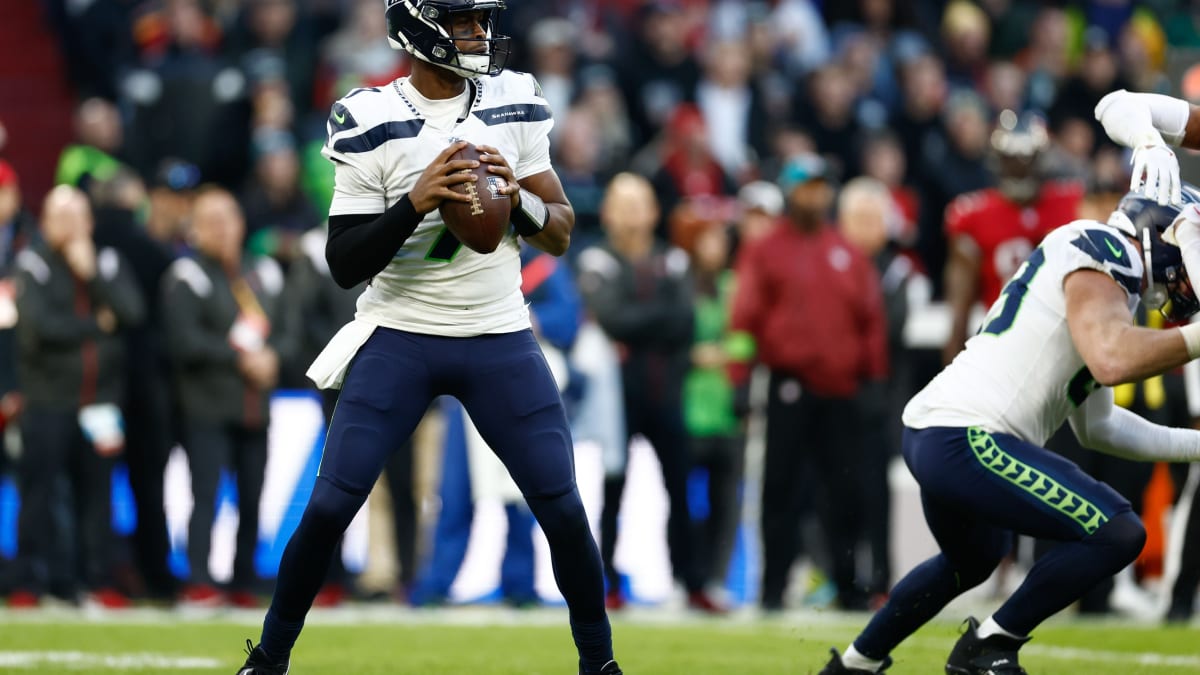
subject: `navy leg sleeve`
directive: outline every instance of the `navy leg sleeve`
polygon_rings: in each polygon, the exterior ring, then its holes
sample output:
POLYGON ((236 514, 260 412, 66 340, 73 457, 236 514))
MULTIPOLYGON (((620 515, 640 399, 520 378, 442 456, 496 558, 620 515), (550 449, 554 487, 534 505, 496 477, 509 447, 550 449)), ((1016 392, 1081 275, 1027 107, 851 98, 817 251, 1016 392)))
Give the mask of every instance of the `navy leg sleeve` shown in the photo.
POLYGON ((1129 503, 1112 488, 1088 476, 1073 463, 1056 454, 1007 434, 991 433, 975 427, 905 430, 903 448, 905 460, 921 487, 926 519, 943 553, 915 569, 900 582, 886 604, 855 643, 862 653, 880 659, 961 592, 985 580, 1007 550, 1010 531, 1061 542, 1057 555, 1047 555, 996 618, 1007 630, 1026 633, 1054 612, 1071 603, 1097 581, 1133 560, 1142 546, 1141 526, 1131 516, 1129 503))
POLYGON ((320 476, 317 481, 300 523, 290 539, 282 555, 275 591, 270 608, 264 621, 261 643, 262 649, 274 659, 283 660, 290 652, 300 632, 306 615, 323 583, 334 553, 345 530, 366 499, 366 495, 350 493, 320 476))

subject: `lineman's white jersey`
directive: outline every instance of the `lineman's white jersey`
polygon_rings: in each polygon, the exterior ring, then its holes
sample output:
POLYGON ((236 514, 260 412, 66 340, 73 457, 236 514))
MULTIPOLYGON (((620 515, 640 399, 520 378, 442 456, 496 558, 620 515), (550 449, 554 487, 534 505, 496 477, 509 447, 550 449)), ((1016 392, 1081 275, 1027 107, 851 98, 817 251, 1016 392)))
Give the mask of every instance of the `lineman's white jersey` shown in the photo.
MULTIPOLYGON (((462 100, 461 114, 443 115, 444 106, 423 100, 403 77, 384 87, 354 90, 333 105, 323 154, 336 164, 335 189, 329 215, 381 213, 413 189, 418 178, 434 158, 456 139, 496 147, 507 160, 518 180, 551 169, 548 134, 553 124, 550 109, 532 75, 508 71, 494 77, 479 77, 468 81, 468 93, 462 100)), ((450 236, 437 209, 426 216, 383 271, 376 275, 358 300, 356 318, 373 324, 417 333, 456 337, 517 331, 531 326, 521 289, 519 243, 512 232, 492 254, 478 254, 450 236)))
POLYGON ((1125 292, 1132 312, 1139 302, 1144 265, 1134 244, 1119 231, 1101 222, 1080 220, 1053 230, 1019 269, 989 311, 978 334, 969 339, 964 350, 907 405, 902 416, 906 426, 913 428, 978 426, 990 432, 1007 433, 1042 446, 1097 386, 1074 346, 1067 326, 1064 280, 1073 271, 1090 268, 1110 275, 1125 292))

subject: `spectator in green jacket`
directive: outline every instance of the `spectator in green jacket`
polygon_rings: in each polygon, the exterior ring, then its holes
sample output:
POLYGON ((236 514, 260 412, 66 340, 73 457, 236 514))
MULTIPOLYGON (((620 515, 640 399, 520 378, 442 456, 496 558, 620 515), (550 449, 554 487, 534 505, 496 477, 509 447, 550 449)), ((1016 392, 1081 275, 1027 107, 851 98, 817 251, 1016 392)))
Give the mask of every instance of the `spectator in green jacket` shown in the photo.
POLYGON ((744 445, 739 418, 735 410, 735 392, 727 373, 731 348, 737 349, 736 341, 730 338, 728 322, 734 278, 729 263, 731 233, 719 216, 703 206, 685 203, 672 218, 672 238, 674 243, 689 254, 694 284, 694 336, 691 351, 691 366, 685 377, 683 388, 684 422, 690 439, 691 465, 706 472, 708 508, 697 551, 698 563, 709 587, 723 587, 732 554, 738 522, 738 489, 742 474, 744 445))

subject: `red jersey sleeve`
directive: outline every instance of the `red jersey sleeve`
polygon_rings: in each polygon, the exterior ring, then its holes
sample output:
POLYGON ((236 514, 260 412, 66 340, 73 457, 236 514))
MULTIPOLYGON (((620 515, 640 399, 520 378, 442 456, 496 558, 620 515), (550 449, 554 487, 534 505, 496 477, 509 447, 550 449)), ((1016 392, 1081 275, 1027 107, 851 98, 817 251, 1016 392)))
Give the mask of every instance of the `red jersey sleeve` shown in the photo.
POLYGON ((1085 193, 1085 187, 1080 181, 1060 180, 1049 183, 1044 189, 1039 214, 1044 235, 1060 226, 1078 219, 1080 206, 1085 193))
POLYGON ((983 202, 983 195, 977 191, 957 196, 946 208, 944 216, 944 228, 948 239, 961 235, 965 235, 975 239, 974 225, 975 215, 979 210, 983 202))

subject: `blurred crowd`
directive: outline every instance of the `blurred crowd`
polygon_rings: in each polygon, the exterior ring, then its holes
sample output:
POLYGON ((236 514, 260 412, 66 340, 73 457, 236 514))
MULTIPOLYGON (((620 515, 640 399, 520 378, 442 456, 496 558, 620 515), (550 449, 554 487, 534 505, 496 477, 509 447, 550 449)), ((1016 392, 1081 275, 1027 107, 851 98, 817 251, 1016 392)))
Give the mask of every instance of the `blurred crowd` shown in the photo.
MULTIPOLYGON (((499 23, 515 47, 507 67, 534 73, 555 115, 551 151, 577 218, 571 251, 562 260, 527 250, 522 277, 544 347, 558 356, 577 440, 601 445, 606 473, 600 531, 613 609, 629 599, 614 561, 629 439, 644 436, 660 461, 671 512, 667 532, 674 575, 694 610, 722 611, 719 589, 727 576, 745 495, 755 494, 762 543, 761 608, 781 610, 796 596, 791 577, 797 559, 809 560, 833 603, 851 610, 877 606, 891 583, 888 468, 898 442, 900 406, 961 346, 974 304, 993 301, 1002 284, 1046 230, 1082 214, 1103 219, 1129 183, 1126 158, 1092 117, 1096 102, 1114 88, 1177 94, 1163 71, 1170 48, 1200 46, 1200 23, 1189 2, 690 0, 511 0, 499 23), (965 219, 982 194, 1012 215, 1023 249, 976 241, 990 258, 956 267, 965 219), (909 314, 946 298, 953 328, 923 340, 904 333, 909 314), (764 420, 760 491, 744 491, 748 420, 764 420)), ((36 604, 45 594, 121 605, 129 595, 254 605, 263 588, 253 562, 271 390, 309 387, 302 373, 327 339, 353 315, 355 295, 333 285, 323 254, 325 217, 333 188, 332 167, 320 154, 331 103, 352 88, 381 85, 409 72, 408 55, 388 47, 382 0, 48 0, 76 99, 74 142, 62 151, 54 190, 22 204, 18 166, 0 162, 0 416, 21 430, 5 436, 22 500, 19 554, 5 578, 10 604, 36 604), (161 475, 176 442, 187 452, 195 504, 188 540, 189 577, 181 581, 168 567, 161 475), (235 473, 241 515, 233 580, 219 586, 208 573, 209 532, 221 470, 235 473), (118 546, 109 528, 109 474, 117 461, 127 464, 139 510, 132 545, 118 546)), ((399 556, 399 577, 359 589, 424 605, 445 601, 462 553, 471 518, 454 509, 484 488, 458 470, 479 465, 448 446, 470 447, 460 411, 440 408, 435 479, 420 470, 420 448, 398 450, 381 488, 399 556)), ((511 565, 507 599, 521 605, 534 597, 523 563, 511 565)), ((510 529, 528 534, 533 520, 511 499, 510 529)), ((328 589, 333 603, 352 582, 337 570, 328 589)), ((522 536, 509 537, 510 552, 529 549, 522 536)))

